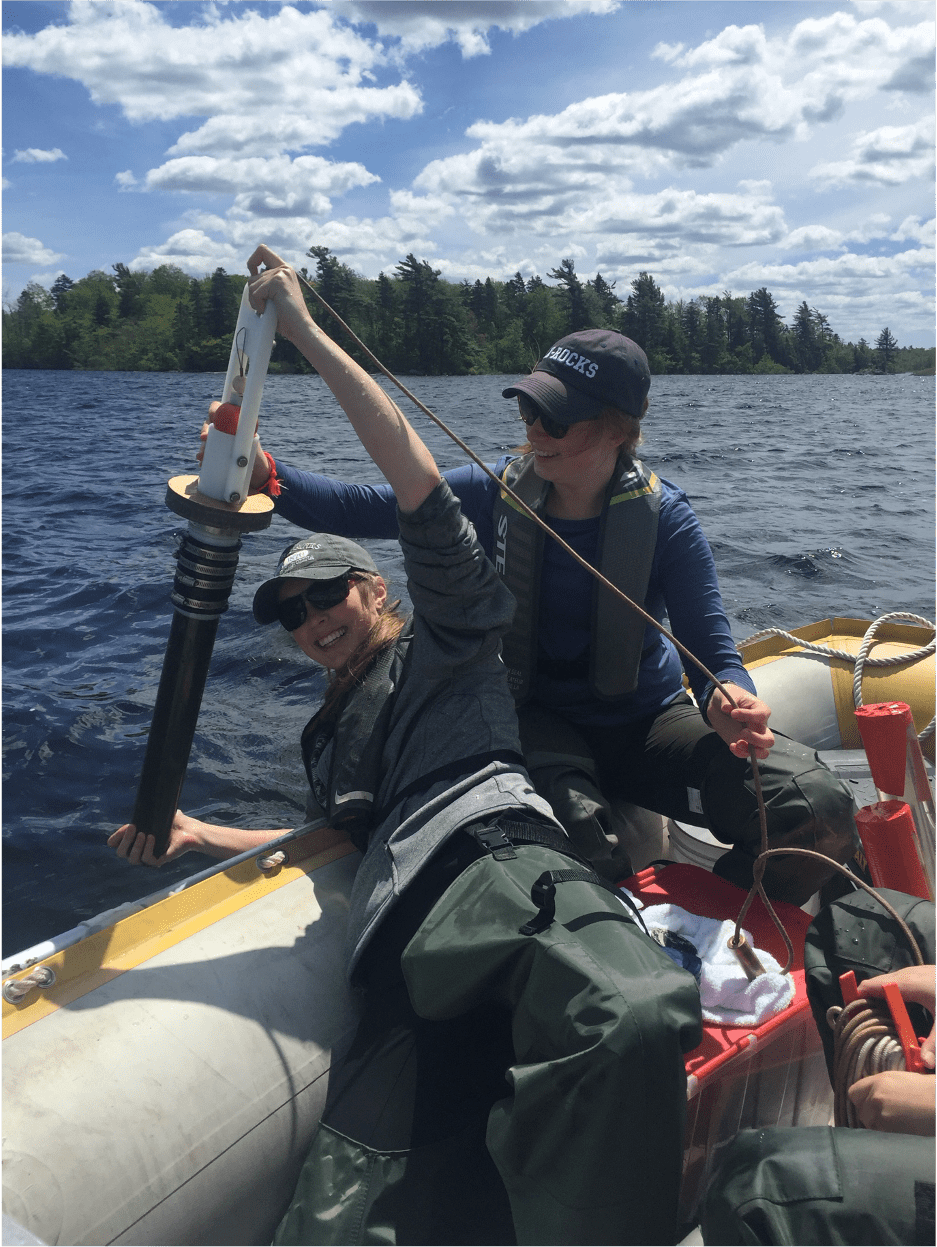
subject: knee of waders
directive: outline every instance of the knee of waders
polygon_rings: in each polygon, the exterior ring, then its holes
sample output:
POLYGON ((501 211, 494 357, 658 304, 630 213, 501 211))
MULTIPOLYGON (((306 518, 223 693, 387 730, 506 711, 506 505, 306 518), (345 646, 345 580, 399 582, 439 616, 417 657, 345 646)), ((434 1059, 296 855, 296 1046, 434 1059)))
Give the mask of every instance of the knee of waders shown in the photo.
MULTIPOLYGON (((814 752, 795 742, 779 738, 780 751, 761 764, 762 789, 765 803, 769 849, 807 849, 845 865, 858 847, 852 791, 819 761, 814 752)), ((710 793, 704 794, 704 807, 715 835, 735 846, 717 862, 713 872, 746 889, 752 884, 752 867, 761 847, 760 820, 751 776, 734 792, 709 800, 710 793)), ((832 864, 798 854, 768 858, 763 879, 766 892, 772 898, 801 906, 838 871, 832 864)))
POLYGON ((537 792, 548 802, 569 836, 573 848, 581 857, 585 858, 602 877, 614 881, 628 877, 632 872, 630 857, 612 830, 612 813, 609 805, 599 789, 595 776, 571 764, 535 766, 528 760, 528 770, 537 792))

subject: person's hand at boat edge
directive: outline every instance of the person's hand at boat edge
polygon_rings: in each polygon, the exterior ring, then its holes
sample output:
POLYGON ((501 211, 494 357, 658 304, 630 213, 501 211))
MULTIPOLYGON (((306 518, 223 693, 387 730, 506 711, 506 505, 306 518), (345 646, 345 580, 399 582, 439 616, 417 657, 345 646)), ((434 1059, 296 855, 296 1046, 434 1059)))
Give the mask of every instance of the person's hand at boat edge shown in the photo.
POLYGON ((737 703, 735 709, 718 688, 714 690, 708 705, 706 717, 712 727, 726 743, 736 757, 745 758, 749 757, 749 746, 754 746, 756 756, 760 761, 767 757, 774 742, 774 737, 767 724, 771 711, 767 705, 749 691, 731 683, 724 684, 737 703))
POLYGON ((188 852, 197 851, 222 860, 264 845, 284 834, 289 828, 257 830, 220 826, 204 822, 177 810, 170 831, 170 838, 166 852, 157 858, 155 854, 155 836, 138 832, 134 824, 124 824, 108 837, 107 844, 116 850, 118 856, 126 859, 130 864, 160 867, 188 852))

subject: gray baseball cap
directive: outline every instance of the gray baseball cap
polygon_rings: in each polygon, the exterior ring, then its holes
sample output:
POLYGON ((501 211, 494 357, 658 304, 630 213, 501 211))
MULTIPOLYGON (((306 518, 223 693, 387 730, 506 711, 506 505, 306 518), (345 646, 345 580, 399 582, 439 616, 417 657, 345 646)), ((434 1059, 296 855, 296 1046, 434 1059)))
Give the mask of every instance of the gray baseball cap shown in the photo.
POLYGON ((571 334, 558 341, 537 364, 531 374, 502 391, 503 397, 512 397, 523 392, 549 416, 567 426, 586 420, 596 420, 605 406, 610 405, 640 419, 650 387, 651 376, 645 352, 630 339, 613 330, 589 329, 571 334))
POLYGON ((315 581, 333 580, 351 571, 362 571, 377 573, 377 567, 369 553, 355 542, 341 536, 320 533, 313 534, 290 545, 281 553, 274 576, 259 587, 253 598, 253 616, 258 623, 269 624, 278 619, 279 580, 293 578, 315 581))

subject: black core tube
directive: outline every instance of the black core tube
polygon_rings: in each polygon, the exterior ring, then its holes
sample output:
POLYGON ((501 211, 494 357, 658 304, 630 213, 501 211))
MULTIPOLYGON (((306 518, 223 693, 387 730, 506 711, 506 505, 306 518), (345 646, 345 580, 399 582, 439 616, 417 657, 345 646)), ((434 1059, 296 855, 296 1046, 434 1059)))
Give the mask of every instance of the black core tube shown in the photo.
POLYGON ((175 607, 132 820, 138 832, 155 835, 155 854, 158 858, 166 851, 191 749, 219 619, 226 609, 237 565, 240 542, 233 533, 229 545, 208 543, 189 527, 178 552, 172 600, 175 607))

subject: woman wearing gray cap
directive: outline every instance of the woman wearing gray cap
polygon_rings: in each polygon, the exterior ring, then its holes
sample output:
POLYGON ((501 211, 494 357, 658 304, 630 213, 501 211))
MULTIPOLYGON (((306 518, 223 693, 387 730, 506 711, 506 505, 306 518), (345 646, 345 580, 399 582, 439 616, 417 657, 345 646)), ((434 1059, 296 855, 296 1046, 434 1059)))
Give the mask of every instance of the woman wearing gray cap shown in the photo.
MULTIPOLYGON (((302 751, 310 785, 305 831, 327 824, 346 828, 363 853, 348 906, 349 974, 363 990, 363 1014, 351 1049, 331 1070, 326 1108, 276 1243, 671 1243, 676 1241, 686 1093, 683 1055, 702 1038, 695 981, 637 926, 618 893, 583 864, 525 772, 500 646, 515 606, 427 450, 385 392, 313 324, 294 275, 264 246, 251 257, 252 305, 276 302, 279 331, 292 339, 332 390, 396 495, 399 534, 415 614, 408 621, 387 605, 386 587, 366 552, 349 540, 316 533, 289 546, 253 600, 258 622, 280 621, 306 654, 333 672, 325 703, 303 731, 302 751)), ((196 847, 225 856, 282 833, 217 829, 179 815, 168 856, 196 847)), ((121 855, 154 865, 153 846, 128 825, 111 837, 121 855)))
MULTIPOLYGON (((611 834, 610 798, 621 798, 686 823, 705 825, 730 848, 715 866, 716 873, 746 888, 761 835, 747 750, 753 744, 761 763, 770 845, 814 848, 842 862, 852 857, 855 833, 852 795, 808 747, 772 734, 767 724, 770 709, 760 700, 735 648, 722 603, 711 549, 684 493, 634 459, 651 380, 644 351, 614 330, 583 330, 556 343, 530 374, 503 392, 516 399, 529 436, 525 448, 498 461, 494 470, 569 544, 658 620, 668 617, 672 631, 734 694, 737 710, 690 663, 685 670, 697 704, 683 691, 683 668, 675 647, 595 580, 537 528, 475 464, 444 473, 489 556, 517 600, 517 611, 504 643, 504 660, 518 709, 522 745, 529 773, 581 851, 606 878, 622 878, 631 872, 627 853, 611 834)), ((275 462, 283 491, 274 501, 278 512, 301 526, 370 537, 393 537, 397 524, 390 488, 344 483, 275 462)), ((770 895, 801 905, 835 872, 814 859, 771 858, 763 880, 770 895)), ((259 455, 253 488, 267 488, 267 461, 259 455)))

